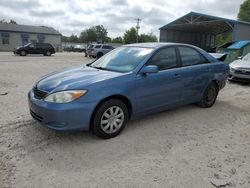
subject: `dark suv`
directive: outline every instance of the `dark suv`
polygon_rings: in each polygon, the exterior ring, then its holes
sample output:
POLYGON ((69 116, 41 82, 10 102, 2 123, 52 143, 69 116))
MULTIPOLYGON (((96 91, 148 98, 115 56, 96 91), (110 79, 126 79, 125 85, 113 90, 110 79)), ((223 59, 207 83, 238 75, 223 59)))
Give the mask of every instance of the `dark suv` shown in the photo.
POLYGON ((51 44, 47 43, 28 43, 28 44, 22 47, 17 47, 19 48, 14 49, 14 54, 18 54, 22 56, 26 56, 28 54, 42 54, 46 56, 50 56, 55 53, 55 49, 54 48, 51 44))

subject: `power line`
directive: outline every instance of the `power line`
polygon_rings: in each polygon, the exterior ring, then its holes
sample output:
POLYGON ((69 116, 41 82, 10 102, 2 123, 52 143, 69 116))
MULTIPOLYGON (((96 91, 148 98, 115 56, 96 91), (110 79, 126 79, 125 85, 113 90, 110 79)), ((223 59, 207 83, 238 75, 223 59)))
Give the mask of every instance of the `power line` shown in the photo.
POLYGON ((136 38, 138 44, 139 35, 140 23, 141 19, 139 18, 138 18, 134 20, 138 21, 137 22, 136 28, 137 34, 137 40, 136 38))

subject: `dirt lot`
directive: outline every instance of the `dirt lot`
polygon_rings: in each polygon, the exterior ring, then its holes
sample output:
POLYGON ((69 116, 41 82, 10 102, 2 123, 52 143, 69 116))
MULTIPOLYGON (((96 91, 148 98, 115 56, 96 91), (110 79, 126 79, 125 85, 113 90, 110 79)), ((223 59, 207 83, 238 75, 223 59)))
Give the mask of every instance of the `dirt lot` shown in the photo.
POLYGON ((83 54, 75 53, 60 53, 51 57, 35 56, 20 57, 14 56, 10 53, 0 53, 0 177, 0 187, 108 187, 137 187, 200 188, 220 186, 250 188, 250 86, 230 82, 222 91, 215 106, 209 109, 202 109, 194 105, 186 106, 130 122, 122 134, 114 139, 106 140, 99 139, 89 133, 58 133, 42 127, 31 118, 28 112, 26 97, 27 93, 34 83, 40 76, 61 68, 88 62, 91 60, 85 58, 83 54))

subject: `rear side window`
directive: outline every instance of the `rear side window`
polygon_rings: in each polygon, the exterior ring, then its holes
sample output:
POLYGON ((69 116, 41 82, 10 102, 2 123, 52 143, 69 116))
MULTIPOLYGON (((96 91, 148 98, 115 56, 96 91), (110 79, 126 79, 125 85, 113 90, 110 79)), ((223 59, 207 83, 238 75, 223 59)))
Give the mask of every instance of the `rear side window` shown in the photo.
POLYGON ((101 46, 102 45, 97 45, 93 48, 100 48, 101 46))
POLYGON ((180 54, 182 63, 182 66, 189 66, 193 65, 202 64, 207 62, 205 58, 197 51, 191 48, 187 47, 178 47, 179 49, 180 54))
POLYGON ((158 66, 159 70, 164 70, 173 68, 177 67, 177 61, 175 48, 165 48, 160 50, 152 57, 152 59, 146 64, 149 65, 154 65, 158 66))

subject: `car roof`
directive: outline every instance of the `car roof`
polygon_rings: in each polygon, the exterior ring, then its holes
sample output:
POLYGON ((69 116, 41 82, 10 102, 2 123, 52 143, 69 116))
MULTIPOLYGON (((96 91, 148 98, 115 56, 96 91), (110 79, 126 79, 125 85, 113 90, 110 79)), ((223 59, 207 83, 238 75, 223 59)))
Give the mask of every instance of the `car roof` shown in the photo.
POLYGON ((162 47, 169 46, 180 45, 187 46, 196 47, 188 44, 178 43, 159 42, 149 42, 147 43, 137 43, 125 45, 123 46, 132 47, 139 47, 150 48, 157 49, 162 47))

